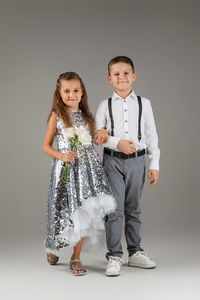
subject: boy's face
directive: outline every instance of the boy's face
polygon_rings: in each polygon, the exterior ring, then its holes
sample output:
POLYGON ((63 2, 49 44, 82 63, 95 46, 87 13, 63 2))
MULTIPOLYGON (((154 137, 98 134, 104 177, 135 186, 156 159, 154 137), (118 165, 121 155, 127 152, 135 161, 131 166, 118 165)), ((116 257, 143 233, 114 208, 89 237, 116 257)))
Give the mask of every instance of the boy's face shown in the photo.
POLYGON ((121 62, 111 65, 110 70, 110 75, 108 76, 108 80, 109 84, 113 85, 116 91, 123 92, 130 91, 132 88, 132 84, 136 79, 136 73, 133 73, 133 71, 131 65, 128 64, 123 62, 121 62))

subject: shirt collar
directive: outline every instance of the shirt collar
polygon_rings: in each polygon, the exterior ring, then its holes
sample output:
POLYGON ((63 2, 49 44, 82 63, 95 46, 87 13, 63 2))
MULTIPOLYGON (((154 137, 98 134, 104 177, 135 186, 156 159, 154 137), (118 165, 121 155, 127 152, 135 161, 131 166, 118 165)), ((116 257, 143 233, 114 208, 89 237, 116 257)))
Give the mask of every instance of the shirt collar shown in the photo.
POLYGON ((121 98, 114 90, 114 92, 112 96, 112 99, 115 100, 120 100, 118 99, 123 100, 130 100, 128 99, 132 100, 137 99, 137 97, 134 91, 132 89, 132 92, 128 95, 126 99, 121 98))

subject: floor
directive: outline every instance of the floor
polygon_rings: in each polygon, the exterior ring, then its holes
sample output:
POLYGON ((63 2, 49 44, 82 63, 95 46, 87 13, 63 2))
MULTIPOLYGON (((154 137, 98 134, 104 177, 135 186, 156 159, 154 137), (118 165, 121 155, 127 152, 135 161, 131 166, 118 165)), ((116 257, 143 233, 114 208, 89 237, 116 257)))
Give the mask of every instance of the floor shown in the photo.
POLYGON ((200 262, 199 257, 200 243, 194 235, 186 238, 182 235, 178 235, 170 238, 167 236, 158 238, 158 237, 145 238, 145 247, 148 248, 148 253, 156 260, 158 267, 153 270, 146 270, 127 266, 127 255, 124 255, 125 264, 121 267, 121 275, 118 277, 107 277, 103 274, 107 263, 104 257, 104 249, 96 249, 88 253, 83 253, 81 257, 89 274, 81 277, 74 277, 70 271, 68 262, 71 252, 69 247, 64 254, 60 256, 59 264, 55 266, 50 266, 46 261, 46 254, 43 250, 43 245, 41 239, 34 242, 24 241, 19 246, 16 242, 14 249, 8 244, 2 248, 1 261, 1 299, 29 300, 36 299, 70 299, 107 299, 111 298, 116 300, 125 298, 128 299, 152 299, 156 300, 175 299, 187 300, 200 299, 198 287, 200 280, 200 262))

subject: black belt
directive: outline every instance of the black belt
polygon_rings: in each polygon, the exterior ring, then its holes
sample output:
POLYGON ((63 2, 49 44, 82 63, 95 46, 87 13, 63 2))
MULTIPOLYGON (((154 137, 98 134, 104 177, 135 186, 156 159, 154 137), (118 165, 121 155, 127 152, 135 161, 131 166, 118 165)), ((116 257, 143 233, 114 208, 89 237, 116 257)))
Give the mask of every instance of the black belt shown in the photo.
POLYGON ((123 159, 127 159, 136 157, 141 156, 145 154, 145 149, 135 152, 132 152, 134 153, 128 155, 122 152, 114 151, 115 150, 110 150, 106 148, 104 148, 104 153, 109 155, 112 156, 117 157, 123 159))

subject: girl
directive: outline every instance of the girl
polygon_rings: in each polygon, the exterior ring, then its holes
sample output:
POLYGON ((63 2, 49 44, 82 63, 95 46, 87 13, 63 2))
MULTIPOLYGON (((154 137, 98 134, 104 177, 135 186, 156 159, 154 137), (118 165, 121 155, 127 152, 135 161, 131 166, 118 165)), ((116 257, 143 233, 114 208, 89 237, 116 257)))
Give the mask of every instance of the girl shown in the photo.
POLYGON ((74 246, 70 263, 70 267, 74 275, 84 275, 86 271, 80 260, 80 254, 84 239, 91 244, 97 243, 99 233, 104 229, 104 223, 103 218, 115 210, 116 204, 106 178, 100 158, 92 143, 78 145, 76 152, 71 150, 69 141, 65 135, 66 127, 78 127, 83 126, 92 137, 94 137, 95 127, 95 122, 89 110, 86 90, 82 80, 79 75, 73 72, 66 72, 59 76, 54 94, 53 105, 48 120, 48 126, 44 142, 43 149, 44 153, 53 158, 50 177, 48 192, 47 223, 47 236, 45 242, 48 262, 52 265, 57 263, 59 258, 59 251, 68 245, 74 246), (61 180, 61 175, 67 163, 70 163, 71 167, 66 181, 61 180), (57 151, 52 146, 55 137, 57 144, 57 151))

